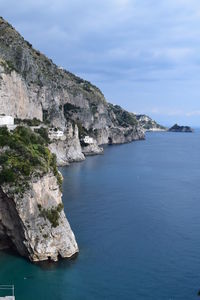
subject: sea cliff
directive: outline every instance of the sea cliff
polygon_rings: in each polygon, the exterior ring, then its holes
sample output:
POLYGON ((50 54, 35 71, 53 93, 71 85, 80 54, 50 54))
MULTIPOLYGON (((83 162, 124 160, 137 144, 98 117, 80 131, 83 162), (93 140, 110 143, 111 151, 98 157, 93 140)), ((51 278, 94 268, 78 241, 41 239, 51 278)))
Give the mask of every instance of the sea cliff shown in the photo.
POLYGON ((143 114, 141 115, 136 115, 137 120, 142 128, 146 131, 167 131, 167 128, 166 127, 159 124, 148 116, 143 114))
POLYGON ((19 126, 13 132, 9 132, 5 127, 0 127, 0 250, 11 247, 18 251, 19 254, 28 258, 33 261, 40 261, 50 259, 56 261, 60 257, 70 257, 78 252, 78 247, 73 233, 65 216, 64 209, 62 202, 62 177, 56 166, 56 158, 51 153, 47 147, 47 141, 38 133, 34 133, 30 128, 19 126))
POLYGON ((9 184, 5 185, 0 188, 0 249, 3 249, 11 247, 17 250, 19 254, 30 259, 32 261, 36 261, 51 260, 56 261, 59 257, 68 258, 78 252, 78 248, 75 237, 65 216, 63 208, 60 190, 55 177, 51 172, 39 178, 33 178, 29 180, 30 187, 23 193, 23 197, 16 194, 16 193, 9 197, 9 184))
POLYGON ((56 65, 42 53, 34 48, 7 22, 0 17, 0 115, 15 117, 15 124, 21 125, 9 128, 10 132, 4 127, 0 128, 0 248, 13 247, 22 255, 33 261, 48 260, 46 259, 56 260, 60 257, 70 257, 78 252, 78 247, 73 233, 65 216, 62 203, 61 178, 56 165, 66 165, 71 162, 84 160, 87 155, 99 154, 103 152, 102 144, 116 144, 125 143, 145 138, 144 130, 140 125, 135 115, 126 111, 119 106, 108 103, 102 93, 97 87, 56 65))
MULTIPOLYGON (((13 116, 19 119, 31 119, 35 118, 46 124, 59 128, 65 133, 66 139, 60 143, 58 142, 50 148, 61 158, 60 161, 63 164, 71 161, 84 159, 84 152, 87 156, 88 151, 84 151, 80 146, 80 139, 86 136, 92 137, 97 145, 123 143, 139 139, 144 139, 144 132, 137 120, 135 115, 128 112, 119 107, 108 103, 100 90, 92 84, 57 66, 49 59, 39 51, 34 49, 30 43, 24 40, 22 36, 8 23, 2 18, 0 18, 0 113, 13 116), (74 147, 76 151, 70 151, 74 147), (69 127, 73 127, 73 131, 69 127)), ((100 149, 96 146, 96 152, 99 153, 100 149)))

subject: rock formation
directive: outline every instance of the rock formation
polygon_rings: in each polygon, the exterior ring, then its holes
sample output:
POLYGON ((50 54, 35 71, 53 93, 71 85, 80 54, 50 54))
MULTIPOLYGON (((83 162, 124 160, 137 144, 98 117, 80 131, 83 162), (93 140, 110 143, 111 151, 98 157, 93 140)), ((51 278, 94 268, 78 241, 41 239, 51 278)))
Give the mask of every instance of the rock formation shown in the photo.
POLYGON ((19 126, 10 134, 5 128, 0 130, 0 248, 12 246, 22 255, 34 261, 50 259, 57 260, 59 256, 64 257, 70 257, 78 251, 77 243, 65 216, 61 200, 61 193, 59 189, 60 181, 60 176, 57 170, 55 157, 50 152, 56 153, 58 165, 65 165, 73 161, 79 161, 85 159, 85 155, 98 154, 104 150, 99 145, 124 143, 144 138, 144 131, 138 122, 135 115, 124 110, 119 106, 107 103, 101 91, 89 82, 82 79, 61 68, 57 67, 53 62, 40 52, 36 50, 8 23, 0 17, 0 114, 14 117, 16 122, 25 124, 38 123, 37 134, 32 134, 29 128, 19 126), (53 130, 61 132, 61 139, 52 133, 53 130), (45 130, 49 131, 50 144, 47 146, 48 135, 45 130))
POLYGON ((159 124, 155 121, 150 118, 149 116, 145 115, 136 115, 137 120, 142 128, 146 131, 167 131, 167 128, 159 124))
POLYGON ((171 127, 168 131, 171 132, 181 132, 192 133, 194 131, 191 127, 187 126, 180 126, 177 124, 175 124, 175 125, 171 127))
POLYGON ((19 126, 13 132, 9 132, 6 127, 0 127, 0 249, 11 247, 17 250, 23 256, 27 257, 33 261, 40 261, 50 259, 55 261, 60 257, 70 257, 78 252, 78 247, 73 233, 67 220, 63 209, 61 187, 62 181, 62 177, 57 169, 55 156, 49 151, 43 130, 38 131, 41 133, 35 133, 28 127, 19 126))
POLYGON ((0 189, 0 249, 10 247, 14 247, 20 255, 27 257, 32 261, 41 261, 50 259, 56 261, 60 257, 64 258, 73 256, 79 250, 74 235, 66 218, 64 212, 61 198, 62 194, 61 193, 55 177, 51 172, 40 178, 34 178, 29 182, 30 188, 25 191, 22 197, 15 193, 14 195, 10 195, 10 185, 3 185, 0 189))
MULTIPOLYGON (((9 24, 2 18, 0 18, 0 114, 10 115, 20 119, 31 119, 35 118, 41 121, 63 130, 66 135, 66 139, 60 143, 58 142, 50 148, 58 155, 58 162, 62 164, 76 160, 84 159, 79 140, 85 136, 89 136, 93 138, 97 145, 104 144, 108 144, 122 143, 144 138, 144 133, 142 129, 139 125, 134 114, 129 113, 118 106, 108 104, 100 90, 89 82, 82 79, 56 66, 53 62, 40 52, 32 48, 32 45, 24 40, 22 36, 9 24), (70 122, 73 128, 77 126, 74 133, 67 131, 70 127, 70 122)), ((100 150, 96 147, 97 154, 100 150)))

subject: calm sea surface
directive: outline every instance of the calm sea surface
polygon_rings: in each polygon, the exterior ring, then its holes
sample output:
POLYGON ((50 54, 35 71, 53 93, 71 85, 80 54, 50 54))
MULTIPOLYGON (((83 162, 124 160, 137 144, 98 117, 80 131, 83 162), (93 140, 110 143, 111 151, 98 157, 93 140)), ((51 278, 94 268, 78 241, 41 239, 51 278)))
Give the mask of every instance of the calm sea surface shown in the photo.
POLYGON ((64 201, 66 214, 76 235, 80 250, 79 256, 73 261, 64 260, 56 264, 34 265, 22 258, 12 254, 0 252, 0 284, 7 284, 14 283, 16 287, 16 300, 116 300, 149 299, 155 300, 176 299, 184 300, 199 299, 196 294, 200 288, 200 132, 192 134, 176 133, 148 133, 146 140, 125 145, 105 147, 105 155, 90 157, 83 163, 77 163, 61 169, 64 176, 64 201))

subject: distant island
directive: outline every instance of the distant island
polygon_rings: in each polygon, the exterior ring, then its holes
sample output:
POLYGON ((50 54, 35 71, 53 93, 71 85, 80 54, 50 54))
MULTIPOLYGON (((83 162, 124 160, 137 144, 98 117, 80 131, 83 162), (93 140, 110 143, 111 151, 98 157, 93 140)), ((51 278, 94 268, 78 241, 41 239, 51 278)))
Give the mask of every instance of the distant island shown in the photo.
POLYGON ((175 125, 171 127, 168 131, 171 132, 182 132, 191 133, 195 131, 190 127, 188 126, 180 126, 177 124, 175 124, 175 125))

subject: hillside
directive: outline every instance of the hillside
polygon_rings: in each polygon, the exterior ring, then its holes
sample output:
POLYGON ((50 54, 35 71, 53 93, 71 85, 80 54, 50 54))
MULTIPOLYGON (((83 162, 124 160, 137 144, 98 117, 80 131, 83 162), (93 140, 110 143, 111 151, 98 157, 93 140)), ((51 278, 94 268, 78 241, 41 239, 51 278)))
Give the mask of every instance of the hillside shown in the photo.
POLYGON ((146 131, 166 131, 167 129, 167 128, 159 124, 148 116, 143 114, 141 115, 136 115, 137 120, 141 127, 146 131))
POLYGON ((107 103, 104 96, 100 90, 89 82, 82 79, 63 69, 58 67, 42 53, 34 49, 30 43, 26 41, 13 27, 2 18, 0 18, 0 114, 10 115, 20 119, 31 119, 35 118, 41 121, 63 130, 66 135, 66 142, 61 145, 57 142, 51 150, 58 154, 58 149, 62 149, 66 154, 66 161, 76 160, 76 155, 72 157, 69 153, 70 144, 77 154, 77 160, 80 160, 82 151, 79 144, 80 133, 93 138, 97 153, 99 150, 98 145, 103 144, 111 144, 122 143, 144 138, 144 133, 137 121, 135 116, 120 108, 107 103), (73 130, 69 129, 73 125, 73 130))

